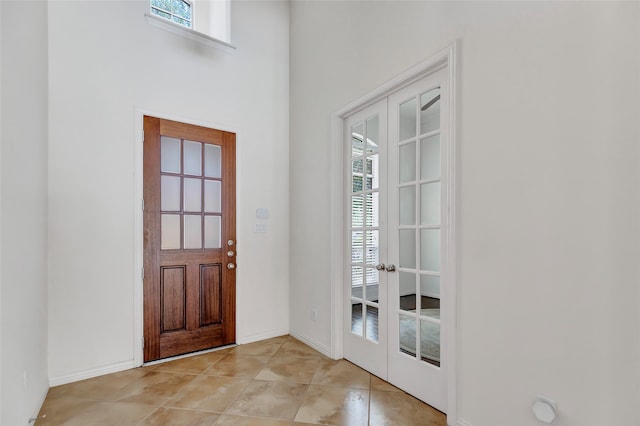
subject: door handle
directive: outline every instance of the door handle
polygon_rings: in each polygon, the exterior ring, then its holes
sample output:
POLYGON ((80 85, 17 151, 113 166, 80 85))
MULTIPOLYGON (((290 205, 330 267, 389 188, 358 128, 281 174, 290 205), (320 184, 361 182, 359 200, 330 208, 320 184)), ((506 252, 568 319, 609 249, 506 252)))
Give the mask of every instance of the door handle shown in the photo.
POLYGON ((227 266, 228 269, 231 270, 235 269, 236 265, 232 263, 228 263, 227 266))
POLYGON ((383 263, 379 263, 381 264, 376 265, 376 269, 379 271, 381 271, 385 270, 385 264, 383 263))
POLYGON ((386 271, 389 272, 394 272, 396 269, 395 265, 391 264, 390 264, 386 266, 386 271))

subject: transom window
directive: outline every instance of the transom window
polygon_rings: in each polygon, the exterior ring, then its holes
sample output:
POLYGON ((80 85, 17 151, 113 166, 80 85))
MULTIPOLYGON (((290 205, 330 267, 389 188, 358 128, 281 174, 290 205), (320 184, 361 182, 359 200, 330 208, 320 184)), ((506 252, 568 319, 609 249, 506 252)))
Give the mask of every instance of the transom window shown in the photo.
POLYGON ((188 28, 192 28, 192 4, 185 0, 151 0, 151 13, 181 25, 188 28))

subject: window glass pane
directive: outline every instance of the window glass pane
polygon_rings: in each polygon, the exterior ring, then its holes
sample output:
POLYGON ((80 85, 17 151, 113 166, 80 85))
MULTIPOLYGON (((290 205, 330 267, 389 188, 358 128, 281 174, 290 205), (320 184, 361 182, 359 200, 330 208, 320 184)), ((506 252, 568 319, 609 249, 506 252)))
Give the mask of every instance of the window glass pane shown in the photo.
POLYGON ((170 14, 155 8, 152 8, 151 10, 152 14, 154 14, 166 19, 171 19, 171 15, 170 14))
POLYGON ((421 187, 421 205, 420 209, 421 213, 421 225, 436 225, 440 224, 440 182, 432 182, 434 183, 422 184, 421 187))
POLYGON ((416 146, 415 142, 411 142, 411 143, 400 146, 399 151, 399 179, 400 183, 410 182, 416 180, 416 146))
POLYGON ((184 178, 184 211, 191 212, 201 212, 202 208, 201 199, 202 199, 201 186, 201 179, 184 178))
POLYGON ((378 150, 379 138, 379 132, 378 115, 367 120, 366 124, 367 150, 367 154, 378 150))
POLYGON ((421 108, 420 115, 420 133, 424 134, 440 129, 440 87, 421 95, 420 101, 421 108))
POLYGON ((201 158, 202 150, 202 143, 189 141, 184 141, 184 173, 186 174, 199 176, 201 175, 202 157, 201 158))
POLYGON ((421 235, 420 244, 420 267, 422 270, 438 272, 440 271, 440 229, 424 229, 420 231, 421 235))
POLYGON ((172 12, 176 15, 187 20, 191 20, 191 6, 186 2, 182 0, 173 0, 173 7, 172 12))
POLYGON ((399 190, 399 215, 400 225, 415 225, 415 187, 416 186, 412 185, 407 187, 401 187, 399 190))
POLYGON ((416 136, 416 122, 417 118, 416 109, 416 99, 414 98, 400 105, 399 118, 399 140, 402 141, 416 136))
POLYGON ((221 212, 221 181, 213 181, 205 180, 204 196, 205 198, 205 212, 209 212, 216 213, 221 212))
POLYGON ((205 216, 204 220, 205 228, 205 248, 221 248, 221 216, 205 216))
POLYGON ((352 143, 352 157, 362 156, 363 150, 364 145, 363 141, 364 133, 364 123, 359 123, 351 127, 352 143))
POLYGON ((162 9, 166 11, 170 11, 171 9, 171 1, 169 0, 151 0, 151 5, 154 7, 162 9))
POLYGON ((221 178, 221 147, 216 145, 209 144, 205 144, 205 177, 221 178))
POLYGON ((202 232, 201 228, 202 224, 202 216, 198 215, 184 215, 184 243, 183 247, 186 249, 202 249, 202 232))
POLYGON ((180 140, 178 139, 161 136, 161 171, 169 173, 181 173, 180 162, 180 140))
POLYGON ((180 211, 180 195, 181 191, 180 184, 180 177, 163 175, 161 178, 161 211, 180 211))
POLYGON ((180 249, 180 215, 174 214, 161 214, 161 249, 180 249))
POLYGON ((421 179, 430 179, 439 177, 441 172, 440 167, 440 133, 421 140, 420 155, 420 173, 421 179))

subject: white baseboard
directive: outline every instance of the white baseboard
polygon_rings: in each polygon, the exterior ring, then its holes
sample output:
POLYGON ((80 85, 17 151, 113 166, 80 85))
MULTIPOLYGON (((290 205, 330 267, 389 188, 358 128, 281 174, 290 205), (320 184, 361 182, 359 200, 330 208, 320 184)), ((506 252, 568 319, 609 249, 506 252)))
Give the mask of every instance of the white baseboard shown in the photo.
POLYGON ((294 331, 290 331, 290 335, 297 339, 316 350, 326 356, 332 358, 331 352, 331 348, 328 348, 312 339, 306 336, 300 334, 294 331))
POLYGON ((74 382, 117 372, 130 369, 137 367, 136 366, 133 360, 127 361, 94 369, 77 372, 61 376, 49 378, 49 386, 52 387, 74 382))
POLYGON ((468 422, 462 419, 458 419, 456 425, 457 426, 472 426, 471 423, 468 422))
POLYGON ((270 338, 277 337, 289 334, 289 328, 284 329, 275 330, 263 333, 249 335, 247 336, 238 336, 236 340, 237 340, 237 344, 246 344, 268 339, 270 338))

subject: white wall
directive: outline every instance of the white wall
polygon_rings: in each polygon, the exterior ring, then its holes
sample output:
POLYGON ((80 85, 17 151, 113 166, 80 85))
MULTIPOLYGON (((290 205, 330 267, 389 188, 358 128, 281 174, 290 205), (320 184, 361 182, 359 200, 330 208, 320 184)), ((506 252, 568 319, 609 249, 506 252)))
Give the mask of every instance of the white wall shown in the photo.
POLYGON ((76 379, 84 374, 124 367, 134 361, 134 339, 134 288, 141 285, 138 271, 134 270, 134 239, 134 218, 141 204, 134 194, 135 108, 238 128, 237 150, 238 154, 238 230, 237 341, 245 342, 288 332, 288 203, 288 53, 288 4, 284 2, 234 2, 232 6, 232 42, 239 49, 231 55, 180 37, 147 24, 143 15, 149 9, 146 1, 102 1, 80 2, 52 1, 49 8, 50 101, 49 222, 50 283, 49 292, 49 374, 54 384, 76 379), (269 208, 268 234, 253 234, 256 207, 269 208))
POLYGON ((459 156, 458 411, 459 417, 474 426, 533 426, 538 424, 529 407, 539 392, 559 401, 558 426, 639 425, 637 404, 640 367, 639 259, 640 105, 640 5, 636 3, 376 2, 300 2, 291 3, 291 301, 291 331, 329 349, 330 345, 330 257, 329 220, 331 113, 458 39, 460 43, 459 156), (310 308, 319 307, 318 322, 311 322, 310 308))
POLYGON ((47 358, 47 256, 47 100, 47 2, 21 2, 1 1, 0 5, 1 23, 1 87, 0 206, 0 264, 1 320, 0 385, 2 389, 0 425, 26 425, 29 419, 37 414, 48 389, 47 358), (24 24, 24 16, 29 16, 29 25, 24 24))

